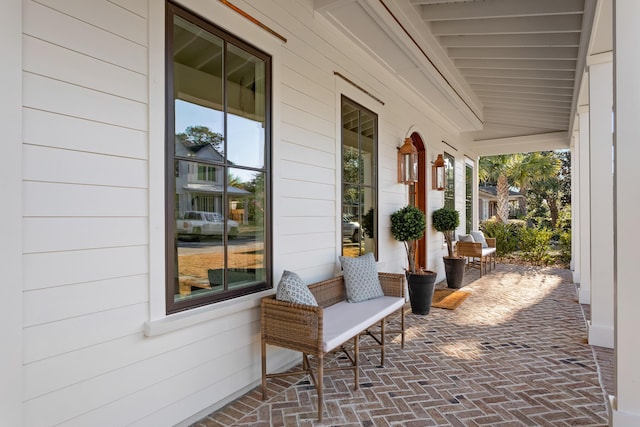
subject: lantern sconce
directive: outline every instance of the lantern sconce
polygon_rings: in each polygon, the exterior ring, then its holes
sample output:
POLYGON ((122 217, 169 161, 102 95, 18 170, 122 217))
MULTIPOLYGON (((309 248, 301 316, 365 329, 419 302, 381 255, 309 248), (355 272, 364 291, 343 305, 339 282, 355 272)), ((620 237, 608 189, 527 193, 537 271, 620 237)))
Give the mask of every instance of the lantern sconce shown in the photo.
POLYGON ((398 182, 408 185, 413 184, 418 181, 418 162, 417 149, 413 144, 411 138, 406 138, 403 145, 398 150, 398 182))
POLYGON ((444 191, 446 186, 445 175, 445 162, 442 154, 438 154, 437 159, 433 162, 432 167, 432 189, 439 191, 444 191))

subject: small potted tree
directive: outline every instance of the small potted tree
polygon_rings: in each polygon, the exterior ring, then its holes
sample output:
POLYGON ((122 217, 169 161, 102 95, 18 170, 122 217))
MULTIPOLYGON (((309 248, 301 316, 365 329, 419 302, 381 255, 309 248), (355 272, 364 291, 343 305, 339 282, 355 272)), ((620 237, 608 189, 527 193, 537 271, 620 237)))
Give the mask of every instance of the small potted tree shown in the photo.
POLYGON ((408 260, 408 268, 406 271, 412 313, 416 314, 427 315, 430 311, 434 290, 436 277, 436 273, 432 271, 424 270, 420 267, 416 267, 416 257, 417 241, 424 236, 426 225, 426 220, 425 215, 419 208, 409 205, 402 208, 391 215, 391 230, 392 234, 395 239, 404 243, 408 260))
POLYGON ((459 211, 444 207, 433 212, 432 216, 433 226, 436 230, 443 233, 447 246, 448 252, 448 256, 443 257, 447 282, 449 288, 461 288, 464 272, 464 257, 460 257, 454 256, 453 247, 453 240, 454 232, 459 225, 459 211))

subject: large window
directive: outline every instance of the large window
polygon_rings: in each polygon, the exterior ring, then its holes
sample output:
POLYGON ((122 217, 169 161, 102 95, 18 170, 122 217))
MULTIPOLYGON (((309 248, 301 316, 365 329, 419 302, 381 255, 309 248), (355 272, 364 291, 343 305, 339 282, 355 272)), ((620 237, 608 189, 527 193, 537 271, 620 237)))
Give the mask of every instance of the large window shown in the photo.
POLYGON ((455 209, 455 158, 449 154, 445 152, 444 154, 445 166, 445 179, 446 183, 444 195, 444 206, 450 209, 455 209))
POLYGON ((358 104, 343 96, 341 105, 342 121, 342 224, 341 229, 342 255, 355 257, 370 252, 376 254, 377 200, 377 115, 358 104))
POLYGON ((473 166, 467 163, 465 166, 465 194, 466 198, 465 207, 465 226, 466 234, 468 234, 472 231, 473 217, 473 166))
POLYGON ((270 114, 271 64, 269 56, 205 21, 169 3, 167 10, 166 53, 167 85, 167 153, 166 174, 167 228, 167 313, 174 312, 271 288, 270 212, 270 114))

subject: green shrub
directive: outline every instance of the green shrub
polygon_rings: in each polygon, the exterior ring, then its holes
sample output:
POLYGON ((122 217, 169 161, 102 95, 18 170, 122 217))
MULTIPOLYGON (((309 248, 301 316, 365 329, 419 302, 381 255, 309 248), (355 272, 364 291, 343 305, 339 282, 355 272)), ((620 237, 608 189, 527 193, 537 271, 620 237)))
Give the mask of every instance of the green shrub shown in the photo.
POLYGON ((571 260, 571 231, 567 232, 561 232, 559 238, 560 260, 565 263, 569 263, 571 260))
POLYGON ((518 243, 520 239, 521 230, 524 229, 524 221, 514 220, 504 223, 497 222, 496 220, 488 220, 480 223, 480 228, 484 233, 488 237, 496 238, 496 251, 498 256, 504 256, 518 250, 518 243))
POLYGON ((536 265, 545 265, 549 264, 554 260, 549 251, 550 244, 553 233, 549 230, 545 229, 527 228, 522 231, 520 243, 524 259, 531 262, 536 265))

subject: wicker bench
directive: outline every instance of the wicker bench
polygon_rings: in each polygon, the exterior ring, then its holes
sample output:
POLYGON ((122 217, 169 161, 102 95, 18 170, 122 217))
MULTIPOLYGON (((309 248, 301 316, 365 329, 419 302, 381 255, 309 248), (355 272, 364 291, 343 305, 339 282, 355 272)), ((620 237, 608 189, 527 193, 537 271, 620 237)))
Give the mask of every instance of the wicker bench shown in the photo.
POLYGON ((308 374, 315 385, 317 393, 318 419, 322 421, 323 407, 323 372, 345 369, 354 370, 354 389, 359 389, 359 351, 374 348, 380 350, 380 365, 384 366, 385 348, 385 333, 401 333, 401 346, 404 348, 405 331, 404 306, 404 274, 378 273, 384 296, 379 298, 357 303, 346 303, 346 294, 342 276, 316 283, 309 286, 318 303, 317 307, 275 300, 275 296, 264 297, 261 303, 262 398, 266 401, 267 393, 266 382, 268 378, 293 375, 308 374), (302 352, 302 369, 294 372, 267 373, 266 350, 267 344, 302 352), (324 367, 324 354, 342 351, 346 354, 350 364, 328 368, 324 367), (385 330, 385 319, 397 311, 400 315, 400 330, 385 330), (365 334, 373 339, 373 344, 366 346, 360 346, 360 336, 365 334), (352 349, 345 344, 352 340, 352 349), (315 373, 312 367, 312 361, 315 366, 315 373))
POLYGON ((496 258, 496 238, 485 238, 489 247, 485 248, 482 248, 482 243, 478 242, 467 242, 461 241, 457 242, 456 246, 457 256, 466 257, 468 267, 477 268, 480 270, 480 276, 488 270, 491 271, 492 267, 495 268, 496 258))

